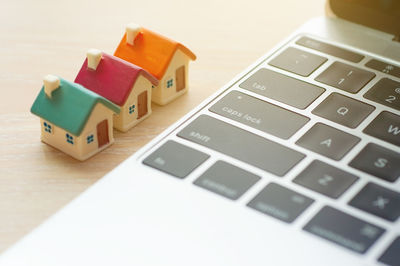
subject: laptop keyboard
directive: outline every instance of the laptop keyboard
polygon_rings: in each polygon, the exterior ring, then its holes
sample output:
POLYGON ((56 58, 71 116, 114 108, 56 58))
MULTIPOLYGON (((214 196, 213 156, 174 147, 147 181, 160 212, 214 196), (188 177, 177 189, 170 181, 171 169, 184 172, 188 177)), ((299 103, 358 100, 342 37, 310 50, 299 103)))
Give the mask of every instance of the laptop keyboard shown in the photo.
MULTIPOLYGON (((400 83, 400 68, 363 54, 305 36, 293 41, 236 83, 180 128, 165 142, 144 159, 143 163, 168 174, 182 179, 192 176, 193 184, 201 188, 231 200, 237 200, 247 193, 251 194, 244 203, 248 208, 289 224, 293 223, 313 205, 320 204, 307 221, 300 225, 304 231, 363 255, 387 232, 399 227, 400 205, 400 83), (250 189, 265 178, 271 180, 258 192, 250 189)), ((387 245, 376 260, 393 265, 400 260, 400 242, 399 235, 386 241, 387 245)))

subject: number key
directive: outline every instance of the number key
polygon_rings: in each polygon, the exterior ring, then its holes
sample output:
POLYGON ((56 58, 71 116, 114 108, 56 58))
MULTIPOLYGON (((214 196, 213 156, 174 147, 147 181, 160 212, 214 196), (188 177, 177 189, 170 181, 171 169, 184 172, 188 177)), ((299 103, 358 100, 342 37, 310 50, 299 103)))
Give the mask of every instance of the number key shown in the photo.
POLYGON ((366 98, 381 104, 400 110, 400 82, 395 81, 388 78, 383 78, 372 87, 364 96, 366 98))

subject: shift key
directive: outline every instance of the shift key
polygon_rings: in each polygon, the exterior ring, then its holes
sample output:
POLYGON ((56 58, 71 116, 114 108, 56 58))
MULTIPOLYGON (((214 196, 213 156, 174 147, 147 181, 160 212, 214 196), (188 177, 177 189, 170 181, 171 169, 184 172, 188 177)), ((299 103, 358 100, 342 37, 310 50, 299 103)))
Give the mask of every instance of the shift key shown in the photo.
POLYGON ((293 167, 306 156, 301 153, 259 136, 206 115, 201 115, 177 134, 180 137, 204 146, 232 157, 276 175, 283 176, 293 167))
POLYGON ((226 95, 209 109, 210 111, 257 129, 262 131, 284 139, 288 139, 296 132, 307 123, 310 119, 301 115, 256 98, 237 91, 232 91, 226 95))

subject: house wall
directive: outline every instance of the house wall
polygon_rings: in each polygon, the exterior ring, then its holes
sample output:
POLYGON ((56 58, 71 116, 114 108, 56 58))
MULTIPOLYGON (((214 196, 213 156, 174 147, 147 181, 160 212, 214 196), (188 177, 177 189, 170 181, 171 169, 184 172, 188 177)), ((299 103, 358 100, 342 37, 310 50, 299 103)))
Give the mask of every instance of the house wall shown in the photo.
POLYGON ((173 56, 169 66, 166 71, 164 75, 161 79, 158 86, 153 89, 152 101, 160 105, 164 105, 170 102, 181 95, 187 92, 189 87, 188 78, 188 71, 189 59, 187 55, 178 49, 173 56), (176 90, 176 70, 183 65, 185 66, 185 77, 186 85, 185 89, 178 92, 176 90), (167 81, 173 78, 173 86, 169 88, 167 86, 167 81))
POLYGON ((152 111, 151 107, 152 91, 152 83, 146 78, 142 75, 140 75, 134 84, 130 94, 124 105, 121 107, 121 111, 118 115, 114 115, 114 127, 119 130, 125 132, 134 126, 138 123, 145 119, 150 115, 152 111), (138 115, 137 100, 138 102, 138 95, 145 91, 149 92, 148 93, 147 106, 148 110, 147 114, 139 119, 137 119, 138 115), (134 112, 130 114, 129 111, 129 107, 135 104, 134 112))
POLYGON ((102 104, 97 103, 93 110, 84 128, 79 136, 74 135, 67 131, 43 119, 40 119, 41 125, 41 140, 50 145, 79 160, 84 160, 92 156, 105 148, 114 142, 113 133, 113 112, 102 104), (97 129, 96 131, 97 124, 106 119, 108 120, 108 127, 109 143, 98 149, 97 134, 97 129), (52 132, 50 133, 45 131, 44 121, 52 126, 52 132), (67 142, 67 133, 73 137, 73 144, 67 142), (93 135, 93 141, 88 144, 86 138, 91 135, 93 135))

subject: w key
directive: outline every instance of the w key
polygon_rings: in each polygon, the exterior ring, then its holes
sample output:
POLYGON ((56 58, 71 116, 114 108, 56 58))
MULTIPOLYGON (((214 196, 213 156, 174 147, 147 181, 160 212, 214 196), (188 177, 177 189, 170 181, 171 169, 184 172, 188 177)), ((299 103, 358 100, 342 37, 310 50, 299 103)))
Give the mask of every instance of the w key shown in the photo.
POLYGON ((394 114, 386 111, 383 111, 365 128, 363 132, 367 134, 398 146, 400 146, 400 116, 394 114))

